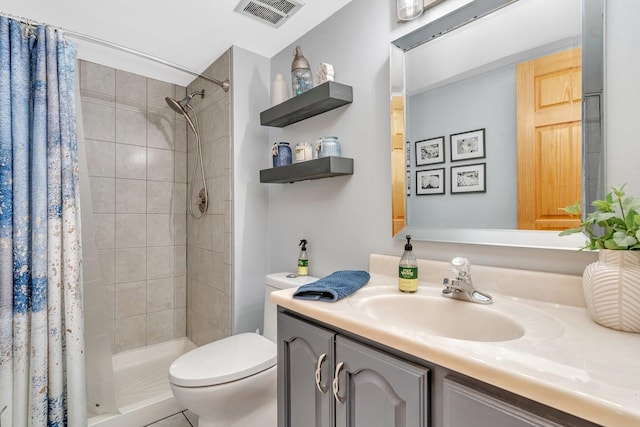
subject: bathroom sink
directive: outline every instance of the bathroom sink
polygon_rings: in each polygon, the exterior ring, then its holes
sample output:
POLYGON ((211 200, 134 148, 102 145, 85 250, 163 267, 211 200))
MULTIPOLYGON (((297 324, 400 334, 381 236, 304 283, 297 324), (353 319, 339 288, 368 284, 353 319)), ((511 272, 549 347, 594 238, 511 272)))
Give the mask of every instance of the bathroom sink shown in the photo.
POLYGON ((491 342, 512 340, 522 337, 525 332, 523 327, 509 317, 497 312, 493 306, 488 306, 455 300, 435 295, 407 294, 396 293, 361 297, 353 299, 350 303, 354 309, 358 310, 366 316, 386 326, 448 338, 471 341, 491 342))

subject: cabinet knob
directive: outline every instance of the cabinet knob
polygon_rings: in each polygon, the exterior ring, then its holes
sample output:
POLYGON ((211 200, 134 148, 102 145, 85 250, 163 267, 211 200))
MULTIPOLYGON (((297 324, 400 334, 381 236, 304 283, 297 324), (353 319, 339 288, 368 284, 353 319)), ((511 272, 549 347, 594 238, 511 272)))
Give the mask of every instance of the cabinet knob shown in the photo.
POLYGON ((332 383, 332 389, 334 397, 337 402, 341 404, 345 402, 345 398, 340 396, 339 393, 339 374, 341 369, 343 368, 344 362, 340 362, 336 367, 336 368, 334 376, 332 383))
POLYGON ((321 373, 322 366, 326 358, 326 353, 324 353, 319 356, 317 363, 317 366, 315 372, 315 379, 316 385, 318 389, 321 393, 325 393, 327 392, 327 388, 326 386, 322 384, 321 373))

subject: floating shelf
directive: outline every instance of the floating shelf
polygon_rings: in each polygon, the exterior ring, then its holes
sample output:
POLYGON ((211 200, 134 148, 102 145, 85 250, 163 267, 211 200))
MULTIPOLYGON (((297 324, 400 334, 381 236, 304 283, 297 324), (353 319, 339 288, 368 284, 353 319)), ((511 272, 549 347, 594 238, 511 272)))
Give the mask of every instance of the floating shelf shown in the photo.
POLYGON ((268 169, 260 170, 260 183, 291 183, 299 181, 317 179, 345 175, 353 175, 353 159, 341 157, 327 157, 316 159, 268 169))
POLYGON ((353 102, 353 94, 351 86, 329 81, 313 88, 299 95, 295 96, 260 113, 260 117, 261 125, 275 127, 285 127, 289 125, 353 102))

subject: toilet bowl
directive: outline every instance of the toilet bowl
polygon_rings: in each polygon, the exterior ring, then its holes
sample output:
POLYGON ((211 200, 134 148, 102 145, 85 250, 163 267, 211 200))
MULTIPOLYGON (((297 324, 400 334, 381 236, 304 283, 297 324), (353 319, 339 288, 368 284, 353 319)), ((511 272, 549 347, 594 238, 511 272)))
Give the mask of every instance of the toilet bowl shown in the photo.
POLYGON ((272 291, 299 286, 318 279, 310 276, 288 277, 289 273, 274 273, 266 276, 264 312, 264 336, 254 333, 241 333, 199 347, 181 356, 172 363, 169 369, 169 376, 172 393, 179 403, 199 416, 198 427, 275 427, 277 423, 277 378, 276 363, 277 359, 276 334, 276 306, 270 302, 269 295, 272 291))

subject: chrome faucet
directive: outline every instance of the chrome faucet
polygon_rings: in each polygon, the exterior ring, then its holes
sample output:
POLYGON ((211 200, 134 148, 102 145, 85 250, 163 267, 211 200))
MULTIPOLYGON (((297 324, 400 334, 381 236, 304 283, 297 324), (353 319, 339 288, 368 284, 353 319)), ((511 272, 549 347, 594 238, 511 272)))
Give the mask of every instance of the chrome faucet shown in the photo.
POLYGON ((443 283, 445 287, 442 292, 443 296, 455 299, 482 304, 490 304, 493 302, 491 296, 476 290, 473 286, 470 271, 471 265, 468 259, 460 257, 456 257, 451 260, 450 265, 450 271, 454 274, 455 279, 444 278, 443 283))

